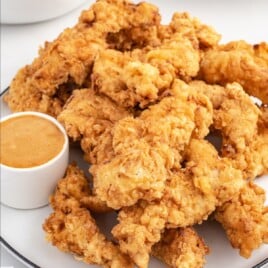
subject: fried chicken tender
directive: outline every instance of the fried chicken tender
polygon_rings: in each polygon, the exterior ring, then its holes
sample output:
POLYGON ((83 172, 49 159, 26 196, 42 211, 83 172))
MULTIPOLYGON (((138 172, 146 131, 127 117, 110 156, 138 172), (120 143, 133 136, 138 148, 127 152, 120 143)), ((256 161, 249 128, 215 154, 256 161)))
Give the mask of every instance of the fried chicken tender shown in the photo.
MULTIPOLYGON (((58 38, 51 42, 46 42, 44 47, 39 52, 39 56, 34 60, 32 64, 26 66, 19 71, 11 83, 9 92, 5 99, 12 111, 16 111, 35 110, 53 115, 54 116, 58 115, 67 99, 70 95, 73 89, 82 87, 86 84, 90 84, 90 78, 93 62, 100 51, 113 46, 113 41, 118 42, 108 37, 112 34, 123 30, 127 32, 134 28, 136 32, 145 30, 149 31, 154 26, 158 25, 160 20, 160 16, 156 7, 145 2, 135 5, 127 1, 121 0, 99 0, 88 9, 82 13, 77 24, 72 28, 68 28, 61 33, 58 38)), ((130 40, 127 42, 136 44, 139 40, 130 40)), ((140 38, 141 34, 131 36, 140 38)), ((143 37, 143 43, 146 42, 146 37, 143 37)))
POLYGON ((265 153, 268 141, 266 136, 260 132, 265 132, 265 127, 259 128, 259 121, 261 120, 262 112, 254 103, 247 93, 244 92, 242 87, 238 83, 227 84, 225 88, 217 85, 209 85, 201 81, 195 81, 190 83, 190 86, 194 88, 197 91, 203 92, 212 102, 214 111, 213 114, 213 126, 215 129, 220 131, 222 138, 222 146, 221 151, 222 155, 233 160, 235 166, 243 171, 246 178, 255 178, 256 176, 264 174, 265 170, 267 170, 267 164, 265 164, 267 157, 267 149, 265 153))
POLYGON ((70 137, 75 141, 80 141, 81 147, 85 154, 85 158, 88 162, 93 164, 106 162, 111 159, 113 155, 112 140, 112 132, 113 125, 119 120, 132 114, 125 109, 121 108, 108 98, 104 96, 96 94, 92 89, 82 89, 74 91, 71 97, 65 105, 63 110, 59 115, 57 119, 62 123, 66 130, 69 137, 70 137))
POLYGON ((157 104, 150 106, 147 110, 143 111, 139 117, 127 117, 114 124, 112 143, 115 156, 107 163, 94 165, 89 169, 93 175, 94 183, 94 188, 98 197, 110 207, 117 209, 135 204, 139 199, 150 200, 161 198, 170 169, 180 168, 180 163, 182 159, 181 155, 193 135, 207 135, 209 126, 212 123, 211 104, 205 96, 201 95, 191 95, 189 92, 183 96, 173 96, 167 97, 157 104), (201 130, 196 129, 201 115, 208 124, 205 130, 203 124, 201 130))
POLYGON ((68 213, 72 209, 77 207, 78 203, 80 207, 86 208, 93 212, 101 213, 111 211, 111 209, 103 202, 91 191, 90 186, 90 182, 86 177, 83 171, 74 163, 68 166, 65 177, 59 180, 56 188, 54 194, 50 198, 50 204, 54 210, 59 210, 64 213, 68 213))
POLYGON ((158 33, 160 41, 154 45, 146 46, 142 49, 126 52, 111 50, 104 50, 99 54, 94 63, 92 81, 95 90, 105 94, 111 98, 120 105, 128 107, 133 107, 138 106, 143 108, 159 100, 171 86, 176 76, 188 82, 192 77, 196 76, 199 70, 200 54, 200 48, 215 46, 219 40, 219 35, 209 27, 202 24, 196 19, 191 17, 186 13, 176 13, 169 26, 158 26, 158 33), (163 33, 168 31, 168 35, 163 33))
MULTIPOLYGON (((43 228, 46 233, 46 239, 62 251, 72 253, 78 259, 90 264, 97 264, 103 267, 119 268, 126 267, 133 267, 133 264, 127 256, 120 252, 119 248, 113 243, 107 240, 103 234, 101 233, 89 211, 84 207, 88 207, 92 208, 92 203, 90 197, 91 197, 88 183, 80 169, 74 165, 69 165, 67 172, 66 177, 60 180, 54 195, 51 197, 50 201, 54 211, 45 221, 43 225, 43 228)), ((100 201, 101 206, 94 206, 98 203, 94 203, 93 209, 97 209, 98 213, 100 208, 104 208, 100 201)))
POLYGON ((268 103, 268 53, 267 44, 263 43, 253 46, 247 44, 243 41, 239 41, 237 42, 231 42, 225 45, 221 45, 216 49, 208 50, 203 56, 200 67, 200 78, 211 84, 219 84, 224 85, 231 82, 237 82, 241 84, 247 93, 259 98, 264 103, 268 103))
POLYGON ((137 106, 144 108, 160 99, 171 86, 173 81, 177 77, 187 80, 197 75, 199 68, 199 63, 200 59, 198 50, 194 48, 191 42, 187 39, 182 37, 180 34, 176 35, 174 34, 172 39, 164 40, 162 44, 156 48, 150 49, 144 53, 135 51, 131 54, 113 50, 106 50, 100 53, 96 59, 94 65, 92 78, 93 88, 98 92, 105 94, 120 105, 126 107, 133 107, 137 106))
POLYGON ((118 215, 119 224, 113 228, 112 233, 119 243, 121 251, 128 254, 138 267, 147 267, 152 246, 160 240, 162 231, 167 227, 170 228, 185 227, 200 223, 208 218, 209 215, 219 206, 230 200, 233 196, 237 194, 245 182, 240 171, 232 167, 229 160, 225 158, 219 158, 218 153, 214 147, 209 142, 202 140, 192 139, 189 146, 186 150, 185 159, 186 169, 173 172, 166 181, 166 185, 163 196, 159 199, 150 202, 142 200, 132 206, 122 208, 118 215))
POLYGON ((162 33, 165 38, 169 38, 170 34, 179 33, 183 35, 183 36, 191 41, 194 47, 200 50, 213 49, 211 48, 217 47, 221 37, 221 35, 215 31, 212 27, 202 23, 198 18, 192 17, 186 12, 178 13, 180 12, 175 12, 172 17, 170 24, 166 27, 162 28, 162 33))
POLYGON ((149 64, 143 63, 132 58, 129 53, 123 53, 119 51, 111 50, 105 50, 96 58, 93 69, 92 81, 94 90, 103 94, 104 94, 120 105, 127 107, 133 107, 138 106, 143 107, 157 100, 158 98, 158 93, 161 89, 161 88, 170 86, 172 79, 172 77, 167 81, 160 77, 159 70, 149 64))
MULTIPOLYGON (((84 174, 74 163, 68 167, 66 176, 58 182, 55 192, 50 199, 50 203, 54 211, 44 222, 43 227, 46 233, 46 239, 61 250, 74 254, 77 259, 92 264, 98 264, 104 267, 133 267, 134 264, 129 260, 127 256, 121 253, 116 245, 111 242, 108 242, 100 232, 95 222, 87 208, 91 211, 100 212, 106 212, 102 203, 98 203, 98 198, 91 195, 88 182, 84 174), (95 204, 90 197, 94 198, 98 204, 97 208, 95 204)), ((172 265, 176 263, 182 265, 190 264, 191 265, 204 263, 204 256, 208 253, 208 249, 202 240, 192 228, 166 230, 159 243, 154 246, 153 254, 164 261, 172 267, 177 267, 172 265), (170 248, 168 255, 164 253, 170 248)))
POLYGON ((196 76, 199 69, 200 53, 189 39, 185 38, 180 32, 175 32, 169 39, 165 39, 160 46, 154 49, 150 50, 144 55, 145 62, 149 63, 156 67, 160 70, 160 75, 167 76, 168 73, 172 74, 174 79, 176 77, 186 81, 190 80, 192 77, 196 76), (164 71, 167 69, 169 71, 164 71))
POLYGON ((66 214, 61 211, 56 211, 49 216, 46 220, 43 226, 46 233, 46 239, 62 251, 74 254, 77 259, 89 264, 97 264, 103 267, 121 268, 124 267, 134 267, 132 263, 127 256, 121 253, 117 246, 107 240, 98 228, 95 221, 92 217, 87 209, 77 207, 66 214))
POLYGON ((199 237, 195 230, 190 227, 185 228, 175 229, 166 229, 161 237, 161 241, 154 245, 152 249, 152 255, 158 258, 167 264, 171 268, 202 268, 205 263, 205 255, 209 253, 209 249, 206 245, 201 237, 199 237))
POLYGON ((98 91, 105 94, 121 105, 128 107, 133 107, 137 105, 143 108, 157 101, 171 85, 174 79, 178 77, 186 81, 196 76, 199 70, 200 54, 203 49, 216 47, 220 39, 220 35, 210 27, 200 22, 197 18, 192 18, 188 13, 175 13, 169 25, 158 25, 157 30, 158 40, 138 50, 137 49, 129 53, 113 50, 106 50, 101 52, 94 63, 92 80, 94 88, 98 91))
POLYGON ((268 243, 268 207, 264 207, 265 195, 265 191, 261 188, 252 182, 247 182, 236 196, 216 210, 215 216, 216 220, 220 222, 225 230, 228 237, 233 247, 239 249, 241 256, 249 258, 253 250, 261 246, 262 243, 268 243))
POLYGON ((35 110, 57 116, 74 89, 89 87, 93 84, 95 88, 103 92, 121 105, 132 106, 139 104, 142 108, 156 101, 165 89, 169 88, 176 76, 187 81, 198 74, 201 51, 217 46, 220 36, 210 27, 201 23, 198 19, 192 18, 186 13, 175 13, 170 24, 166 26, 160 24, 160 15, 157 8, 150 4, 143 2, 135 5, 125 0, 99 0, 81 14, 78 22, 74 27, 65 29, 54 41, 45 43, 39 52, 38 56, 32 63, 22 68, 17 74, 10 85, 10 89, 5 99, 12 111, 35 110), (128 54, 135 50, 141 56, 137 59, 127 60, 123 64, 114 59, 113 54, 128 54), (112 76, 109 72, 115 65, 117 70, 111 73, 118 74, 110 80, 112 76), (93 64, 95 74, 91 77, 93 64), (104 53, 99 59, 97 55, 104 53), (126 98, 130 91, 130 98, 126 98), (109 60, 104 60, 107 56, 109 60))

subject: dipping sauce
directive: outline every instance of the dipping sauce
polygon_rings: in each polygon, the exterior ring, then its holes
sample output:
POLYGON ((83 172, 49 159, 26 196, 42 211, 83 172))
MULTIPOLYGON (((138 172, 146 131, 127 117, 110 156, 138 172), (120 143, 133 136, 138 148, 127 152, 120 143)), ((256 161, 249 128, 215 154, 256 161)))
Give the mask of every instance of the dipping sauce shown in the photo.
POLYGON ((8 119, 0 123, 0 163, 8 166, 18 168, 27 168, 41 165, 47 162, 59 154, 63 147, 65 140, 64 135, 58 127, 48 120, 44 118, 33 115, 24 115, 8 119))

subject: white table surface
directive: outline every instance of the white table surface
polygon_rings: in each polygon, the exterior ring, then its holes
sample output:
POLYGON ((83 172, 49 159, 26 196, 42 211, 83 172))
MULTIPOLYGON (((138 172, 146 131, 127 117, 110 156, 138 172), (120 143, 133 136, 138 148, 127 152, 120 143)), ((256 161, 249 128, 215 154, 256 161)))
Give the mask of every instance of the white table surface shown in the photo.
MULTIPOLYGON (((206 0, 201 1, 195 0, 150 0, 161 8, 165 7, 169 14, 164 14, 163 18, 164 22, 168 22, 170 15, 176 10, 169 10, 168 1, 177 1, 178 11, 188 11, 193 15, 200 18, 203 22, 213 25, 215 29, 222 34, 222 42, 226 42, 232 40, 244 39, 249 42, 256 43, 263 41, 268 41, 268 1, 264 0, 253 1, 249 0, 232 0, 234 1, 206 0)), ((81 10, 87 8, 94 0, 88 0, 85 4, 73 11, 59 18, 44 22, 31 24, 17 25, 1 25, 1 92, 7 87, 19 68, 32 62, 33 58, 37 56, 39 46, 43 45, 44 41, 52 41, 65 28, 74 25, 81 10)), ((1 247, 1 267, 25 268, 26 266, 22 264, 5 250, 1 247)))

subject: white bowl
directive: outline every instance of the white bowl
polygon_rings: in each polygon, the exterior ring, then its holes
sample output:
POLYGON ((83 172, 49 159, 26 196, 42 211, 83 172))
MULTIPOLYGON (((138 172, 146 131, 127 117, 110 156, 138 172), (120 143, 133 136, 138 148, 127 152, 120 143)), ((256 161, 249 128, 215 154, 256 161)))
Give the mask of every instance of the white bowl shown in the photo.
POLYGON ((56 119, 46 114, 35 112, 21 112, 12 114, 1 119, 1 123, 11 118, 27 115, 34 115, 45 119, 51 122, 58 127, 63 134, 64 138, 64 143, 61 150, 54 158, 43 164, 37 166, 26 168, 21 168, 11 167, 0 163, 1 173, 1 202, 6 205, 14 208, 27 209, 37 208, 48 204, 49 197, 55 188, 58 180, 64 176, 69 160, 69 146, 68 137, 64 128, 56 119))
POLYGON ((37 22, 46 20, 54 18, 62 15, 74 9, 87 0, 1 0, 1 23, 11 24, 28 23, 37 22))

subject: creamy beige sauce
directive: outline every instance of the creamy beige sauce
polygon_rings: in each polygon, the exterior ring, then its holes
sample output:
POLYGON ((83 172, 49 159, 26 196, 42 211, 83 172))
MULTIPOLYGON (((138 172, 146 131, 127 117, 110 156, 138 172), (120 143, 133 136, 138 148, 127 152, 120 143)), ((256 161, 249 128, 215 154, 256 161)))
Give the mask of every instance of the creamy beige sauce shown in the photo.
POLYGON ((64 144, 64 136, 60 129, 51 122, 43 118, 32 115, 24 115, 18 117, 12 118, 0 123, 0 162, 5 165, 18 168, 25 168, 37 166, 45 163, 55 157, 61 150, 64 144))

